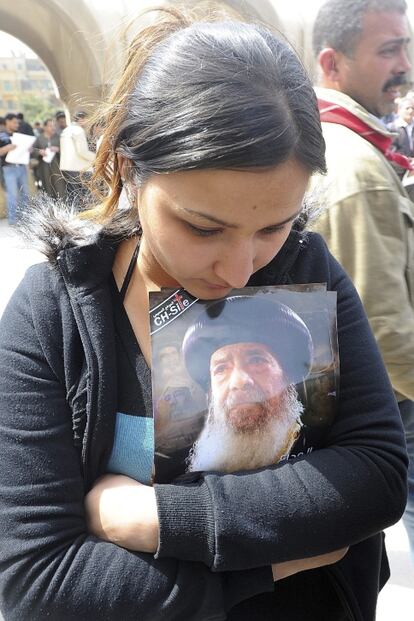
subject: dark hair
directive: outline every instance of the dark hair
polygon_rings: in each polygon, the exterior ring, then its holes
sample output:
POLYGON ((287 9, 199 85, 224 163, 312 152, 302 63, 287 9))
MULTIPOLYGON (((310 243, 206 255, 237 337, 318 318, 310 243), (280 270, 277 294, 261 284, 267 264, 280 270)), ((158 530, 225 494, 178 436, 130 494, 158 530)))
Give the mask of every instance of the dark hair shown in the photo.
POLYGON ((111 188, 105 204, 107 216, 114 211, 123 185, 116 155, 120 154, 129 160, 128 178, 141 185, 152 175, 192 169, 244 169, 278 165, 293 156, 311 172, 325 170, 324 145, 315 95, 310 81, 299 59, 289 46, 264 27, 235 21, 186 23, 176 11, 168 9, 170 22, 163 21, 146 29, 146 34, 140 33, 131 44, 127 64, 107 110, 98 115, 104 120, 105 130, 95 165, 95 181, 102 184, 102 177, 111 188))
POLYGON ((330 47, 350 57, 353 53, 363 29, 363 18, 366 12, 378 12, 383 11, 405 13, 407 9, 406 0, 328 0, 320 9, 315 20, 313 28, 313 49, 316 56, 326 47, 330 47))
POLYGON ((55 119, 58 120, 60 118, 65 118, 66 120, 66 116, 64 112, 62 111, 57 111, 55 114, 55 119))
POLYGON ((4 126, 5 122, 5 118, 4 117, 0 117, 0 124, 3 124, 4 126))
POLYGON ((24 116, 23 113, 19 112, 20 113, 17 113, 16 117, 20 120, 24 120, 24 116))
POLYGON ((9 121, 18 118, 18 116, 14 113, 9 113, 4 116, 5 121, 9 121))
POLYGON ((48 118, 44 120, 43 124, 44 128, 49 122, 53 122, 53 119, 52 118, 48 118))

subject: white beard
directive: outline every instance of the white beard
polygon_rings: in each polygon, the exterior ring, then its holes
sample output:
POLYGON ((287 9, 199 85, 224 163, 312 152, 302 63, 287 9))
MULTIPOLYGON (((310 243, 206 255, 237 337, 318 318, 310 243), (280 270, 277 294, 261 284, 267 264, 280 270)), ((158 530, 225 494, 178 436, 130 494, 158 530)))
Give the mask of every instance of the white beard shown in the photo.
POLYGON ((217 417, 215 413, 216 407, 211 400, 205 425, 198 438, 194 444, 187 460, 188 466, 187 471, 212 471, 231 472, 242 470, 258 469, 269 465, 278 463, 281 459, 287 457, 300 431, 301 426, 300 417, 303 411, 303 404, 299 401, 296 388, 292 385, 287 387, 280 400, 277 411, 266 424, 255 430, 243 433, 237 432, 231 428, 221 411, 217 417))

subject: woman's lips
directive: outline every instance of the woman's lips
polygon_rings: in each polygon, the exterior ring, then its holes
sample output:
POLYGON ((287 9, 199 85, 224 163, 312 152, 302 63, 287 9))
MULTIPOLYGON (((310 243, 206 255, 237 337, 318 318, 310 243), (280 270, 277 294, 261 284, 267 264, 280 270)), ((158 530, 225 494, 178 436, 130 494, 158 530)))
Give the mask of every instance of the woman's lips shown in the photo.
POLYGON ((221 290, 226 290, 230 289, 229 285, 221 285, 213 283, 211 283, 207 281, 203 281, 204 284, 208 287, 212 289, 221 290))

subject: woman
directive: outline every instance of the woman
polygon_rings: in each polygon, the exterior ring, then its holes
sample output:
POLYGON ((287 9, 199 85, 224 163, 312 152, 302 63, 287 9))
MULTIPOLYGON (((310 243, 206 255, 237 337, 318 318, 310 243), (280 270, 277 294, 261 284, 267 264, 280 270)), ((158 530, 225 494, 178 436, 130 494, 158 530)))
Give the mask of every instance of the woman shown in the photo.
POLYGON ((190 23, 178 12, 169 10, 140 32, 131 44, 125 70, 104 115, 106 128, 95 165, 96 184, 105 179, 109 190, 102 206, 80 219, 57 213, 53 205, 43 205, 36 230, 50 264, 32 267, 10 303, 1 321, 0 396, 1 608, 6 620, 153 620, 272 619, 307 620, 374 619, 378 587, 387 579, 387 567, 380 530, 398 520, 404 509, 406 461, 401 423, 388 380, 362 308, 350 281, 317 235, 300 233, 299 226, 309 215, 302 201, 311 173, 325 169, 324 148, 315 98, 308 78, 293 52, 265 28, 238 22, 190 23), (322 445, 311 453, 265 469, 237 474, 195 473, 192 480, 151 487, 152 433, 149 362, 148 291, 180 285, 199 298, 219 299, 238 286, 324 282, 338 295, 338 329, 341 364, 341 393, 336 417, 322 445), (128 454, 122 441, 134 433, 137 450, 128 454))

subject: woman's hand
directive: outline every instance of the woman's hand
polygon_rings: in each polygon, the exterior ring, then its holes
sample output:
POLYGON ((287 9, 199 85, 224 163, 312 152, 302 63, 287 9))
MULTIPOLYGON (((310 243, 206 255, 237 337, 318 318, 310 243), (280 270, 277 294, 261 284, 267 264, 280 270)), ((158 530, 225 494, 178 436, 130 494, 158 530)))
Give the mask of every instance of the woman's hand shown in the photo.
POLYGON ((342 549, 310 558, 288 561, 276 564, 272 564, 272 569, 274 581, 277 581, 285 578, 291 575, 304 571, 335 563, 342 559, 346 554, 349 548, 347 547, 342 549))
POLYGON ((86 519, 89 531, 100 538, 131 550, 151 553, 155 553, 158 547, 159 531, 159 524, 154 489, 125 476, 119 475, 105 475, 97 481, 85 498, 86 519))

